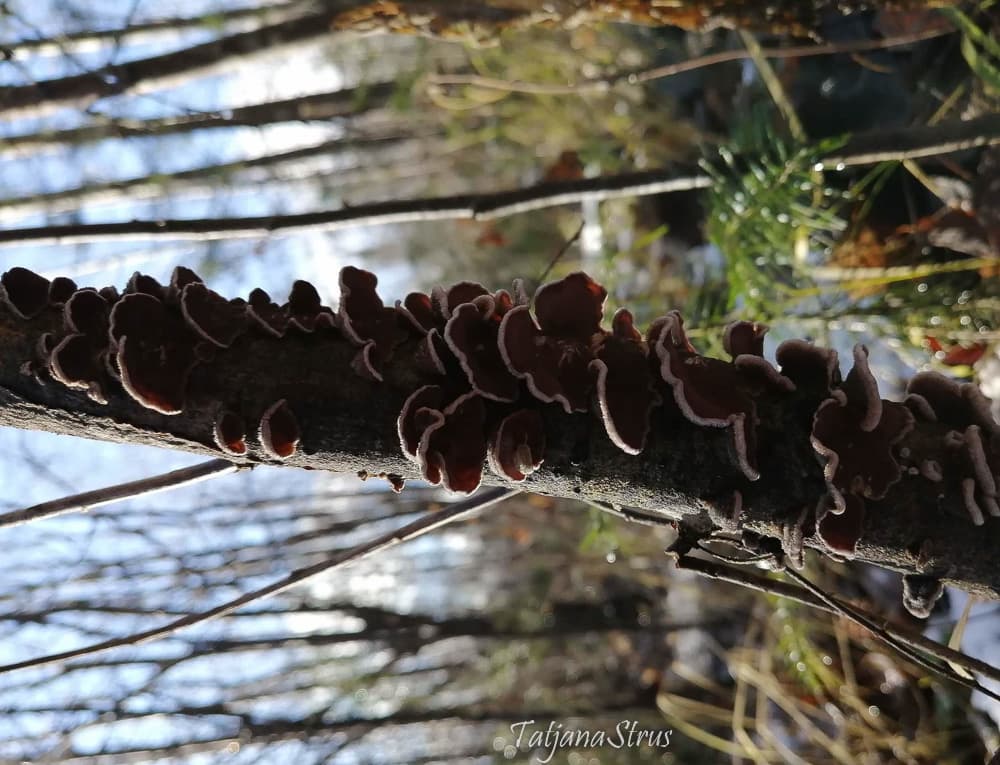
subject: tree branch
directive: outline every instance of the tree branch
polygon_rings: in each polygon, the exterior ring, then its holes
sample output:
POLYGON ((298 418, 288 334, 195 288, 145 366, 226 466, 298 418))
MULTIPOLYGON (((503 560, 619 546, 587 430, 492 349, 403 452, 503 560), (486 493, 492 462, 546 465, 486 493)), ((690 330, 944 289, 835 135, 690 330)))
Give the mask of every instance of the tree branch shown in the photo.
MULTIPOLYGON (((846 604, 841 601, 836 605, 826 602, 809 590, 794 584, 773 579, 767 576, 701 558, 688 555, 675 558, 677 568, 691 571, 716 581, 724 581, 763 593, 791 600, 800 604, 846 618, 843 608, 846 604)), ((855 605, 848 607, 870 623, 862 625, 876 636, 891 643, 885 636, 942 660, 952 663, 1000 683, 1000 669, 929 639, 918 633, 892 625, 875 615, 855 605)))
POLYGON ((110 119, 103 123, 68 129, 9 136, 3 140, 7 149, 31 150, 56 145, 75 145, 111 138, 144 137, 156 137, 200 130, 242 127, 255 127, 286 122, 328 122, 332 120, 358 116, 385 107, 397 86, 390 82, 355 87, 227 109, 223 108, 213 112, 196 112, 184 115, 143 120, 110 119))
MULTIPOLYGON (((708 174, 683 175, 676 167, 557 182, 545 182, 528 187, 485 194, 469 194, 368 203, 336 210, 287 215, 200 219, 136 220, 118 223, 72 224, 0 230, 0 245, 27 242, 52 244, 129 239, 168 238, 173 239, 196 238, 200 240, 252 236, 260 237, 303 230, 335 230, 348 227, 437 220, 488 220, 583 201, 658 194, 705 188, 713 183, 708 174)), ((830 168, 928 156, 1000 144, 1000 115, 990 115, 973 120, 938 126, 858 134, 832 156, 823 159, 822 164, 830 168)))
POLYGON ((56 108, 83 105, 97 99, 129 93, 150 91, 164 86, 172 79, 181 75, 189 77, 203 73, 229 60, 254 54, 264 50, 273 51, 287 45, 298 44, 330 34, 330 26, 337 13, 337 3, 328 0, 322 10, 251 30, 222 37, 210 42, 152 57, 108 65, 96 71, 24 85, 4 88, 0 93, 0 115, 13 119, 37 115, 56 108))
MULTIPOLYGON (((463 85, 498 91, 543 95, 573 95, 604 90, 619 84, 637 85, 720 64, 752 59, 751 53, 745 49, 721 51, 662 66, 638 70, 631 70, 583 80, 569 84, 540 83, 517 80, 503 80, 471 74, 434 74, 427 79, 431 85, 463 85)), ((761 49, 760 54, 769 59, 801 58, 878 50, 907 45, 956 33, 953 29, 930 29, 919 32, 873 40, 861 40, 822 44, 761 49)))
POLYGON ((142 38, 164 33, 171 33, 185 29, 204 29, 211 25, 225 25, 247 21, 262 21, 269 23, 286 18, 291 11, 306 4, 300 0, 288 0, 264 6, 227 9, 217 13, 178 17, 166 17, 113 29, 89 29, 61 34, 48 38, 24 38, 4 47, 4 52, 13 60, 23 60, 32 55, 61 55, 87 49, 100 44, 120 44, 126 42, 135 42, 134 38, 142 38))
POLYGON ((93 655, 124 646, 137 644, 166 636, 186 628, 206 622, 229 613, 251 603, 270 597, 321 574, 344 566, 423 535, 450 523, 470 517, 480 510, 497 503, 517 493, 515 489, 494 488, 482 491, 475 496, 455 503, 440 511, 428 513, 416 520, 398 529, 351 548, 316 564, 295 570, 282 579, 203 612, 189 615, 155 628, 76 649, 0 666, 0 675, 20 669, 64 662, 74 658, 93 655))
MULTIPOLYGON (((254 158, 201 166, 193 169, 164 174, 156 174, 92 184, 29 196, 0 198, 0 216, 38 214, 72 211, 82 205, 117 201, 126 195, 130 201, 158 196, 166 191, 173 192, 182 189, 201 188, 210 181, 221 183, 240 173, 255 169, 273 167, 318 157, 326 159, 353 152, 374 152, 414 140, 429 140, 433 134, 416 132, 408 134, 394 133, 355 136, 335 139, 287 151, 268 154, 254 158)), ((351 168, 337 170, 341 175, 351 168)), ((367 171, 373 165, 365 164, 363 168, 367 171)))
POLYGON ((248 469, 246 465, 236 465, 228 460, 217 459, 150 477, 69 496, 0 515, 0 528, 18 526, 34 521, 89 509, 124 500, 146 496, 162 491, 191 485, 207 479, 226 475, 248 469))
MULTIPOLYGON (((397 423, 404 401, 419 387, 442 380, 426 370, 424 338, 414 333, 399 337, 377 383, 352 372, 359 349, 340 332, 288 332, 281 338, 250 330, 194 367, 187 381, 182 413, 168 416, 144 406, 110 378, 103 387, 104 404, 51 379, 42 384, 30 374, 43 335, 65 333, 63 310, 52 306, 31 321, 0 311, 0 425, 172 448, 218 458, 214 427, 222 409, 239 414, 247 433, 247 454, 231 459, 238 464, 270 463, 346 473, 419 477, 419 468, 402 454, 397 423), (301 430, 301 445, 284 461, 271 457, 259 438, 260 416, 283 399, 297 416, 301 430)), ((625 452, 610 440, 601 417, 589 412, 569 415, 558 405, 542 406, 522 390, 515 406, 484 400, 485 417, 497 423, 519 405, 537 410, 545 432, 544 463, 520 486, 532 491, 639 510, 636 519, 682 521, 686 527, 709 531, 738 510, 741 527, 778 540, 828 493, 822 467, 810 442, 814 413, 824 399, 822 393, 769 393, 755 398, 758 480, 750 481, 735 460, 732 428, 701 426, 679 415, 669 402, 651 411, 649 436, 638 456, 625 452)), ((897 571, 936 577, 988 599, 1000 599, 1000 561, 995 554, 1000 521, 990 516, 981 527, 972 525, 958 475, 928 492, 926 477, 905 470, 881 500, 869 500, 855 555, 860 560, 897 571)), ((938 425, 920 421, 894 448, 946 459, 938 425)), ((806 531, 808 545, 826 551, 819 537, 806 531)), ((505 479, 486 473, 482 480, 506 486, 505 479)), ((468 384, 463 372, 449 384, 468 384)))

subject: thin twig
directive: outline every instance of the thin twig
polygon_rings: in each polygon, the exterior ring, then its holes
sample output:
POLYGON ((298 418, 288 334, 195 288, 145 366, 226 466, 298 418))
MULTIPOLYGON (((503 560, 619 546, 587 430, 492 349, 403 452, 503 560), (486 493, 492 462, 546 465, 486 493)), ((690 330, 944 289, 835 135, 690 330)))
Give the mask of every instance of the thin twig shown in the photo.
MULTIPOLYGON (((658 169, 571 180, 544 182, 533 186, 490 193, 417 198, 368 203, 339 209, 288 215, 222 218, 147 220, 92 224, 70 224, 0 230, 0 245, 25 242, 46 243, 68 243, 110 240, 158 238, 199 240, 268 235, 306 230, 334 230, 348 227, 433 220, 490 220, 541 209, 593 200, 643 196, 707 188, 714 182, 706 173, 678 177, 678 168, 658 169)), ((920 127, 856 134, 835 155, 824 157, 819 166, 829 168, 935 155, 1000 143, 1000 113, 933 127, 920 127)))
POLYGON ((581 222, 571 237, 565 241, 565 242, 550 260, 546 267, 539 276, 537 280, 538 283, 543 283, 560 259, 565 255, 573 244, 580 236, 584 228, 586 222, 582 221, 581 222))
MULTIPOLYGON (((689 570, 712 579, 733 583, 759 592, 784 598, 814 608, 839 615, 838 609, 802 587, 786 582, 778 581, 765 576, 700 558, 686 556, 676 560, 676 567, 685 570, 689 570)), ((882 632, 899 641, 944 661, 955 663, 992 680, 1000 682, 1000 670, 982 661, 946 647, 919 634, 903 630, 885 623, 878 625, 879 618, 855 606, 850 607, 867 618, 877 627, 876 635, 880 637, 882 632)), ((989 694, 988 688, 983 690, 989 694)))
POLYGON ((519 490, 504 488, 483 489, 472 497, 452 504, 441 511, 431 512, 404 526, 346 550, 318 563, 295 570, 282 579, 203 612, 188 615, 155 628, 75 649, 0 666, 0 674, 26 668, 44 666, 104 652, 115 648, 147 642, 208 621, 227 614, 251 603, 270 597, 328 571, 336 569, 420 536, 453 522, 467 518, 482 509, 513 496, 519 490))
MULTIPOLYGON (((877 623, 876 617, 826 592, 807 578, 790 567, 786 567, 783 573, 793 579, 823 602, 830 606, 840 615, 867 629, 892 647, 905 657, 922 667, 969 689, 979 691, 1000 702, 1000 694, 957 672, 950 666, 944 666, 934 663, 918 650, 896 639, 882 626, 877 623)), ((946 662, 936 651, 934 657, 946 662)))
MULTIPOLYGON (((743 49, 722 51, 655 68, 618 73, 608 76, 584 80, 563 85, 502 80, 474 75, 447 74, 433 75, 428 80, 431 85, 469 85, 487 89, 539 95, 570 95, 605 90, 618 83, 640 84, 719 64, 741 61, 751 57, 750 52, 743 49)), ((781 48, 762 48, 760 52, 765 57, 771 59, 796 58, 869 51, 907 45, 955 33, 953 29, 940 30, 927 30, 918 33, 889 37, 878 40, 867 40, 781 48)))
POLYGON ((158 475, 65 497, 0 515, 0 528, 17 526, 38 520, 81 511, 124 500, 148 495, 158 492, 190 485, 211 478, 218 477, 251 468, 245 465, 240 466, 223 459, 214 459, 192 466, 179 469, 158 475))

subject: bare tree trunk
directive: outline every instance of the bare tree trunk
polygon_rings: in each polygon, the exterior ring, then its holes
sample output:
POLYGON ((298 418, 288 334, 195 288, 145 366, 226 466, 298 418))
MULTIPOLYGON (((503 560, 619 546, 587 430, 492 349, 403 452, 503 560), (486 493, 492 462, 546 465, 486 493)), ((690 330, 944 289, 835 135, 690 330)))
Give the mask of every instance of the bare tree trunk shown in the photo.
MULTIPOLYGON (((38 373, 38 347, 43 333, 65 336, 62 307, 50 306, 33 319, 21 319, 8 309, 0 313, 0 424, 119 442, 145 444, 219 456, 214 430, 223 409, 234 413, 247 429, 248 453, 231 458, 237 463, 276 462, 262 445, 259 425, 263 414, 284 398, 299 423, 302 443, 283 464, 308 469, 417 478, 418 470, 401 452, 397 421, 405 399, 422 385, 441 381, 441 377, 419 371, 426 366, 424 341, 412 334, 400 339, 382 371, 384 382, 372 382, 356 374, 358 348, 334 330, 308 334, 292 330, 280 339, 252 329, 196 364, 187 383, 183 413, 168 416, 142 406, 109 378, 105 383, 106 404, 94 400, 38 373)), ((600 418, 591 414, 567 414, 556 404, 539 408, 545 431, 544 465, 524 483, 525 490, 646 510, 653 518, 673 519, 696 531, 731 528, 737 510, 741 528, 781 539, 828 493, 823 471, 811 442, 813 417, 826 395, 802 392, 762 393, 756 399, 759 480, 750 481, 734 459, 732 428, 697 426, 666 404, 653 410, 649 438, 639 456, 628 455, 610 441, 600 418)), ((930 492, 927 477, 904 471, 882 500, 866 500, 868 507, 856 559, 907 573, 936 577, 985 597, 1000 598, 1000 559, 996 554, 1000 521, 990 517, 984 526, 974 526, 968 518, 966 497, 956 482, 937 483, 930 492)), ((944 451, 940 424, 919 421, 896 447, 899 453, 944 451)), ((517 406, 485 400, 487 422, 496 422, 517 406)), ((806 545, 824 550, 823 543, 806 527, 806 545)), ((506 480, 487 474, 484 481, 501 486, 506 480)), ((523 406, 538 406, 522 389, 523 406)))

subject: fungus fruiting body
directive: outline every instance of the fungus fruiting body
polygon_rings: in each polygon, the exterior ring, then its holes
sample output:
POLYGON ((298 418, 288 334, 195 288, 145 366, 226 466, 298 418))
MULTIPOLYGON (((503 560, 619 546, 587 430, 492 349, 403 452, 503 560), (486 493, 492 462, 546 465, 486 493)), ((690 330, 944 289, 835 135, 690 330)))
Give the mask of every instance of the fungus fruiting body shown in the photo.
POLYGON ((280 399, 273 404, 262 414, 258 433, 261 446, 267 456, 284 461, 295 454, 301 435, 297 419, 288 404, 287 399, 280 399))
MULTIPOLYGON (((694 441, 726 454, 713 474, 714 527, 740 532, 760 496, 747 482, 780 475, 791 448, 782 438, 807 437, 817 461, 793 466, 802 482, 825 478, 825 494, 777 514, 774 529, 791 564, 800 566, 805 542, 847 559, 856 554, 883 501, 900 481, 957 499, 966 521, 982 526, 1000 514, 1000 428, 990 415, 989 403, 976 387, 926 372, 912 378, 903 404, 881 399, 864 346, 854 347, 851 372, 841 379, 836 352, 799 340, 785 341, 775 350, 776 366, 765 355, 766 325, 733 321, 721 333, 726 359, 702 355, 689 341, 680 312, 669 311, 640 333, 629 310, 619 309, 606 325, 604 287, 579 271, 539 287, 530 299, 522 282, 493 291, 473 280, 413 293, 389 307, 378 294, 376 276, 351 265, 340 271, 340 306, 332 311, 310 282, 296 281, 283 305, 259 288, 234 300, 214 292, 194 271, 178 266, 166 284, 136 272, 124 290, 81 288, 67 278, 49 279, 15 267, 0 276, 0 312, 40 328, 17 367, 28 377, 70 396, 85 394, 94 402, 134 405, 167 416, 192 412, 192 421, 209 423, 198 439, 235 460, 287 460, 300 465, 300 441, 314 392, 351 388, 352 401, 395 401, 398 448, 425 481, 462 494, 477 490, 487 467, 497 480, 527 485, 586 463, 595 437, 651 467, 678 457, 672 450, 694 441), (299 367, 271 365, 271 357, 306 359, 299 367), (552 425, 570 422, 571 445, 552 425)), ((403 476, 373 471, 401 489, 403 476)), ((307 438, 321 441, 319 426, 307 438)))
POLYGON ((40 314, 49 305, 49 294, 50 284, 49 280, 25 268, 19 267, 14 267, 4 273, 0 278, 0 302, 21 319, 30 319, 40 314))

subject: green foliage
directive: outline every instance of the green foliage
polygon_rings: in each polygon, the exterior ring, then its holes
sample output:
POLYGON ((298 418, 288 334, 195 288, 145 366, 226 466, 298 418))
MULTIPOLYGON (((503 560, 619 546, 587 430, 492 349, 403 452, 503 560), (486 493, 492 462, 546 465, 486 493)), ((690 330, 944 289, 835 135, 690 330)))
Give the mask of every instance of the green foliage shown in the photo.
MULTIPOLYGON (((1000 43, 970 17, 957 8, 945 7, 940 10, 962 33, 961 49, 963 56, 971 69, 994 94, 1000 95, 1000 43)), ((995 5, 994 0, 987 0, 979 4, 978 11, 985 11, 995 5)))
MULTIPOLYGON (((717 150, 719 162, 702 161, 702 167, 713 177, 713 185, 707 192, 707 235, 726 258, 727 310, 739 306, 755 317, 766 318, 774 315, 787 290, 808 280, 809 253, 832 247, 835 236, 846 229, 839 209, 849 196, 824 182, 822 171, 816 169, 821 157, 843 145, 843 139, 831 139, 811 146, 793 147, 767 134, 765 121, 759 117, 748 122, 730 144, 717 150)), ((722 306, 710 305, 702 309, 713 312, 722 306)))

